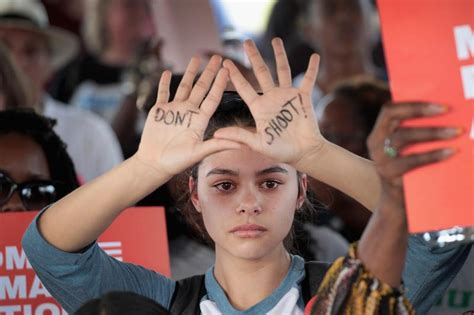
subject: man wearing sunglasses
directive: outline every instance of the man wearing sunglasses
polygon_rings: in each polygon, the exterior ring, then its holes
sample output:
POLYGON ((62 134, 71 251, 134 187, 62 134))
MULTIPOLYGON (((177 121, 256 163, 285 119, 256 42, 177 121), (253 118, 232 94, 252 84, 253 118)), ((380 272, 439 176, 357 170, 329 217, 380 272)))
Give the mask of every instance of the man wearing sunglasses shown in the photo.
POLYGON ((67 153, 65 145, 53 131, 54 121, 45 118, 29 110, 7 110, 0 113, 0 212, 39 210, 61 198, 79 186, 75 170, 71 159, 67 153))

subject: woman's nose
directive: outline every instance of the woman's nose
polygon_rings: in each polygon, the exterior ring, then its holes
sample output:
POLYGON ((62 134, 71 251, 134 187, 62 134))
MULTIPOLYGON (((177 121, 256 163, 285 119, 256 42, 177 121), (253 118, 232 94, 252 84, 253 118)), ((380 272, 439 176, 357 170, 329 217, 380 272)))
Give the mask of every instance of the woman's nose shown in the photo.
POLYGON ((258 193, 259 192, 254 189, 250 188, 243 188, 242 192, 239 205, 237 209, 236 209, 238 213, 257 214, 261 213, 262 211, 261 202, 260 204, 258 193))
POLYGON ((12 212, 25 211, 27 210, 23 204, 19 195, 17 191, 15 191, 9 200, 8 200, 6 204, 0 207, 0 212, 12 212))

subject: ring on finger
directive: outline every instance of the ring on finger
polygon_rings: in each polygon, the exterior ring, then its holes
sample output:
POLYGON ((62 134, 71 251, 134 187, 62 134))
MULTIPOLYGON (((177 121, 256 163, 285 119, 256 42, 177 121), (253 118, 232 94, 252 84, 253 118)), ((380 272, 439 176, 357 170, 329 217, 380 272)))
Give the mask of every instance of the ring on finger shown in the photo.
POLYGON ((384 145, 383 150, 385 155, 390 158, 396 158, 398 155, 398 149, 393 146, 391 142, 391 139, 387 137, 384 141, 384 145))

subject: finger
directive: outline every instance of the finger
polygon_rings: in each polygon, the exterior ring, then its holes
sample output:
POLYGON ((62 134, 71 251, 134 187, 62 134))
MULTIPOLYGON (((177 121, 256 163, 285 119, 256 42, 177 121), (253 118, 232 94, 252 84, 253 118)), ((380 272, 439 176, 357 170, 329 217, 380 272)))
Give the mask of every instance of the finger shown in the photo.
POLYGON ((409 145, 422 142, 428 142, 433 141, 446 140, 451 139, 458 136, 462 134, 463 130, 462 128, 438 127, 432 127, 430 128, 399 128, 390 138, 391 145, 397 149, 401 149, 409 145))
POLYGON ((232 141, 241 143, 245 144, 251 148, 255 150, 258 146, 259 141, 258 140, 258 134, 245 129, 240 127, 226 127, 217 130, 214 134, 215 138, 231 140, 232 141))
POLYGON ((283 42, 280 38, 275 38, 272 40, 272 44, 276 62, 279 86, 285 88, 292 87, 292 82, 291 71, 286 53, 283 42))
POLYGON ((205 69, 201 75, 199 79, 194 86, 189 97, 189 101, 193 104, 199 107, 204 97, 209 90, 212 82, 219 70, 221 63, 222 59, 223 58, 215 54, 210 60, 205 69))
POLYGON ((383 142, 385 138, 389 138, 398 128, 402 120, 413 118, 427 117, 441 114, 446 112, 449 108, 443 105, 433 104, 424 102, 413 102, 409 103, 391 103, 384 105, 379 115, 372 131, 368 138, 367 144, 370 150, 376 150, 379 146, 379 144, 383 142))
POLYGON ((238 93, 240 95, 247 105, 251 105, 258 95, 254 89, 237 68, 233 62, 228 59, 224 61, 224 68, 228 69, 230 78, 238 93))
POLYGON ((242 144, 232 141, 224 139, 218 139, 212 138, 205 141, 196 148, 198 156, 200 156, 200 161, 209 155, 219 152, 227 150, 236 150, 242 148, 242 144))
POLYGON ((376 122, 374 129, 388 130, 393 128, 393 121, 400 121, 408 119, 428 117, 445 113, 449 108, 443 105, 433 104, 422 102, 412 102, 410 103, 396 103, 386 104, 383 108, 376 122))
POLYGON ((320 58, 318 54, 312 54, 309 61, 308 66, 303 79, 300 86, 300 90, 305 94, 307 95, 311 95, 315 84, 318 71, 320 58))
POLYGON ((212 116, 220 102, 224 91, 226 87, 228 79, 228 70, 223 68, 222 67, 219 71, 210 91, 202 103, 200 109, 205 115, 210 118, 212 116))
POLYGON ((255 44, 252 40, 246 40, 244 43, 244 49, 251 63, 254 73, 261 88, 263 93, 270 90, 274 87, 274 82, 269 70, 262 57, 255 44))
POLYGON ((383 166, 379 167, 382 176, 389 180, 393 180, 407 173, 408 172, 420 167, 439 162, 448 159, 456 153, 456 150, 452 148, 444 148, 421 153, 417 153, 405 156, 395 159, 388 160, 383 166))
POLYGON ((171 79, 172 74, 170 71, 166 70, 162 73, 159 83, 156 103, 160 104, 167 103, 169 102, 169 98, 170 94, 169 90, 171 79))
POLYGON ((187 67, 183 77, 179 85, 175 96, 174 101, 183 101, 188 98, 193 85, 193 83, 199 69, 200 61, 199 57, 194 56, 189 63, 187 67))

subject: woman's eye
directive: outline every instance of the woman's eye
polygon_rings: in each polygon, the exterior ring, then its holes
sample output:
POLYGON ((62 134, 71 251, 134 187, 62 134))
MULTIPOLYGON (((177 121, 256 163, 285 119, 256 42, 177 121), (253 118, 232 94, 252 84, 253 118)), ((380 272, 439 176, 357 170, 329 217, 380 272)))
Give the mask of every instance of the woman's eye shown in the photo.
POLYGON ((267 180, 261 184, 262 188, 267 189, 274 189, 278 187, 281 183, 278 182, 273 180, 267 180))
POLYGON ((224 183, 220 183, 214 186, 217 190, 225 192, 232 190, 234 187, 234 185, 232 183, 228 182, 222 182, 224 183))

